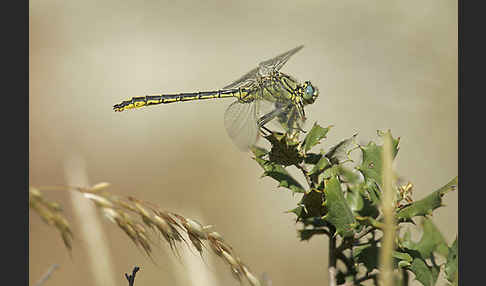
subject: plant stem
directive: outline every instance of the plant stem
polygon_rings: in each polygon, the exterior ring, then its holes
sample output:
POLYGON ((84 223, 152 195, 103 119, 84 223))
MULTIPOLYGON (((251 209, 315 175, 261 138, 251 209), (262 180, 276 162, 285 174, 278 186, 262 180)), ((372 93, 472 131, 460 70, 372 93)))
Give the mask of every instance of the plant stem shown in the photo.
POLYGON ((387 135, 384 139, 383 154, 383 193, 382 210, 384 217, 384 232, 381 244, 380 259, 380 286, 388 286, 393 284, 393 278, 392 253, 394 249, 395 230, 394 211, 394 202, 395 200, 392 186, 393 182, 392 159, 393 161, 391 136, 387 135))
POLYGON ((309 188, 312 188, 313 186, 312 180, 310 178, 306 169, 303 165, 304 164, 295 164, 296 167, 301 170, 309 186, 309 188))
POLYGON ((329 286, 335 286, 337 285, 336 280, 337 268, 336 270, 337 262, 337 255, 336 250, 337 252, 336 245, 336 239, 334 235, 336 231, 331 231, 331 235, 329 237, 329 262, 328 266, 329 278, 329 286))

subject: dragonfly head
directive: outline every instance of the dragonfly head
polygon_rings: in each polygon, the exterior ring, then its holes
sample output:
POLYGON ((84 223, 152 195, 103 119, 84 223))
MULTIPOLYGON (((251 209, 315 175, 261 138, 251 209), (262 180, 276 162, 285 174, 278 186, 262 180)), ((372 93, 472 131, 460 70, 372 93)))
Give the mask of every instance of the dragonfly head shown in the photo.
POLYGON ((304 104, 311 104, 315 101, 319 94, 318 88, 312 85, 310 81, 306 81, 303 85, 302 87, 303 91, 302 97, 303 97, 304 104))

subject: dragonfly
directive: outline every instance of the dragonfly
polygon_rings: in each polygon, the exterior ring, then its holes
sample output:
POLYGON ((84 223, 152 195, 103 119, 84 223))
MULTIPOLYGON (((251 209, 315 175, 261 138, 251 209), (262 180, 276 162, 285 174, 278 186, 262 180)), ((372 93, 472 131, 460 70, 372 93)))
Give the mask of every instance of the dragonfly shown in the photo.
POLYGON ((237 98, 234 102, 227 107, 224 116, 224 125, 229 136, 238 148, 244 151, 255 145, 259 137, 272 132, 268 127, 272 126, 295 137, 301 131, 306 118, 303 106, 314 103, 319 94, 318 88, 309 81, 301 82, 280 70, 292 56, 302 49, 302 45, 267 60, 263 61, 254 68, 233 82, 218 90, 186 93, 151 95, 134 97, 113 106, 114 111, 119 112, 154 105, 198 100, 228 98, 237 98))

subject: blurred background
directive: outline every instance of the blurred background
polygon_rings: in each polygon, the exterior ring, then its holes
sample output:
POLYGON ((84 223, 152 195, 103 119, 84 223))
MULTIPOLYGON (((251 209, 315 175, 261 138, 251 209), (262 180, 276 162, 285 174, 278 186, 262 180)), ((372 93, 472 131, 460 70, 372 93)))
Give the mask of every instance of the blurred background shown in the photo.
MULTIPOLYGON (((306 109, 309 127, 316 120, 321 126, 335 125, 324 144, 324 149, 357 132, 361 143, 376 139, 376 130, 392 129, 392 135, 402 137, 395 167, 401 176, 415 185, 414 199, 419 199, 440 187, 458 174, 457 75, 457 0, 410 1, 223 1, 86 1, 30 0, 30 14, 29 184, 34 186, 63 185, 75 181, 69 173, 74 160, 83 166, 84 177, 78 184, 112 183, 110 191, 119 195, 132 195, 215 227, 256 274, 267 273, 275 285, 314 285, 327 283, 327 238, 318 236, 305 244, 298 240, 293 214, 283 214, 301 199, 284 189, 276 189, 277 183, 269 178, 259 179, 262 171, 249 155, 237 149, 225 132, 223 114, 231 99, 163 105, 121 113, 112 112, 112 105, 132 97, 155 93, 171 93, 211 90, 221 88, 265 60, 302 44, 306 46, 281 69, 301 80, 309 80, 320 89, 320 98, 306 109)), ((203 261, 197 254, 189 254, 179 263, 164 245, 155 251, 156 265, 138 249, 120 229, 98 215, 111 263, 111 270, 102 269, 118 285, 128 285, 123 275, 137 265, 141 267, 134 285, 238 285, 223 262, 210 253, 203 261)), ((88 244, 80 234, 82 222, 75 216, 68 192, 51 191, 44 195, 63 204, 75 235, 72 256, 64 247, 57 231, 43 223, 34 212, 29 215, 29 281, 32 286, 54 263, 60 266, 45 285, 95 285, 87 250, 88 244)), ((438 210, 433 218, 450 244, 458 231, 457 191, 445 196, 446 207, 438 210)))

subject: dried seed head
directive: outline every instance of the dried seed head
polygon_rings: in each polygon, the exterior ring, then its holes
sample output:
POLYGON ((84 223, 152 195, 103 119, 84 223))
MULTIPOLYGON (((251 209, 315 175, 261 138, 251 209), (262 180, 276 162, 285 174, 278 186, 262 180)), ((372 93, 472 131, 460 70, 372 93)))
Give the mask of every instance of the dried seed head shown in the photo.
POLYGON ((189 232, 193 234, 199 238, 205 240, 207 239, 207 234, 204 230, 204 227, 198 222, 194 220, 186 218, 186 222, 185 226, 189 232))
POLYGON ((222 251, 224 251, 228 253, 232 253, 232 247, 227 244, 219 233, 212 231, 214 232, 209 233, 208 236, 209 243, 211 248, 216 255, 221 256, 222 256, 222 251))
POLYGON ((110 183, 106 182, 102 182, 98 183, 89 188, 90 191, 93 192, 98 192, 109 187, 110 185, 110 183))
POLYGON ((202 240, 198 237, 189 232, 188 231, 188 236, 193 245, 201 255, 203 248, 202 240))
POLYGON ((223 237, 218 232, 214 231, 213 231, 209 233, 208 234, 208 239, 211 239, 219 241, 223 241, 223 237))
POLYGON ((38 198, 42 197, 42 196, 41 192, 37 189, 33 187, 30 187, 29 190, 29 197, 32 196, 38 198))
POLYGON ((237 260, 228 252, 224 250, 222 250, 222 256, 224 259, 230 266, 235 268, 239 268, 239 264, 237 260))
POLYGON ((249 271, 247 267, 243 264, 241 264, 241 268, 242 268, 244 274, 249 282, 252 286, 261 286, 261 284, 258 278, 249 271))
POLYGON ((113 208, 114 206, 112 202, 105 198, 101 196, 95 194, 89 193, 83 193, 84 197, 85 197, 91 200, 98 206, 104 208, 113 208))
POLYGON ((230 267, 231 273, 234 278, 240 282, 241 282, 241 278, 242 274, 240 270, 238 268, 230 267))
POLYGON ((134 229, 124 217, 116 217, 115 220, 117 224, 130 238, 137 246, 138 244, 137 235, 134 229))
POLYGON ((72 249, 72 233, 70 232, 61 232, 61 235, 64 243, 66 247, 70 250, 72 249))
POLYGON ((31 203, 31 207, 35 209, 40 216, 44 221, 46 223, 50 225, 54 225, 55 216, 53 212, 52 212, 47 208, 40 203, 36 203, 38 202, 34 203, 31 203))
POLYGON ((119 218, 119 215, 114 209, 110 208, 102 208, 102 210, 104 214, 111 222, 116 223, 116 219, 119 218))
POLYGON ((170 237, 172 237, 172 230, 166 220, 164 220, 161 216, 157 215, 154 215, 153 217, 153 221, 158 230, 164 235, 166 235, 170 237))

